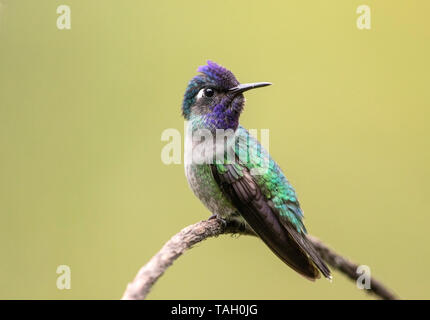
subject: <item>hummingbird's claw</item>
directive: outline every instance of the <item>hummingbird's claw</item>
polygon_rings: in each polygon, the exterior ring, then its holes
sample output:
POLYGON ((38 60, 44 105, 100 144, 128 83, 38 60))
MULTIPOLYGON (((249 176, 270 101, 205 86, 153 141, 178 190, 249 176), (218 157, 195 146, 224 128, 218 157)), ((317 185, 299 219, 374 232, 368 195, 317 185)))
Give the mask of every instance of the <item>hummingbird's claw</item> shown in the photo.
POLYGON ((223 228, 225 229, 227 226, 228 225, 227 220, 224 219, 220 217, 218 217, 218 219, 222 224, 223 228))
POLYGON ((207 219, 210 220, 215 219, 219 217, 215 214, 213 214, 207 219))
POLYGON ((221 224, 222 222, 223 228, 226 228, 228 223, 227 222, 226 220, 222 218, 218 215, 217 214, 213 214, 207 219, 210 220, 216 219, 220 220, 221 224))

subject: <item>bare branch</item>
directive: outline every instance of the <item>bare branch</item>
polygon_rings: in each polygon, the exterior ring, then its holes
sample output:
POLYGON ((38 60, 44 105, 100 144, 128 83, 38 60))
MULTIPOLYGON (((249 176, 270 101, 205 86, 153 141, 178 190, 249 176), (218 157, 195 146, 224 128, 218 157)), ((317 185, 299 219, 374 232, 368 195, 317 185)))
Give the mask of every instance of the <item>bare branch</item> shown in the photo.
MULTIPOLYGON (((335 252, 315 237, 311 236, 307 236, 311 241, 324 260, 334 269, 338 270, 349 278, 355 283, 360 274, 357 274, 357 269, 359 265, 352 262, 340 255, 335 252)), ((371 285, 370 289, 364 291, 374 294, 380 298, 386 300, 394 300, 398 299, 394 293, 393 293, 380 282, 373 277, 371 277, 371 285)))
MULTIPOLYGON (((158 279, 176 259, 180 257, 183 253, 194 245, 208 238, 217 236, 223 234, 234 234, 255 235, 253 231, 248 229, 244 229, 238 224, 231 222, 227 224, 221 220, 216 218, 198 222, 183 229, 179 233, 172 237, 150 261, 139 270, 133 282, 129 283, 122 299, 127 300, 144 300, 152 287, 158 279)), ((355 282, 359 275, 356 272, 358 265, 349 261, 345 258, 336 253, 316 238, 309 236, 309 238, 323 258, 332 268, 337 270, 344 274, 355 282)), ((397 297, 381 283, 372 277, 371 282, 371 289, 365 291, 371 292, 380 298, 390 300, 397 297)))

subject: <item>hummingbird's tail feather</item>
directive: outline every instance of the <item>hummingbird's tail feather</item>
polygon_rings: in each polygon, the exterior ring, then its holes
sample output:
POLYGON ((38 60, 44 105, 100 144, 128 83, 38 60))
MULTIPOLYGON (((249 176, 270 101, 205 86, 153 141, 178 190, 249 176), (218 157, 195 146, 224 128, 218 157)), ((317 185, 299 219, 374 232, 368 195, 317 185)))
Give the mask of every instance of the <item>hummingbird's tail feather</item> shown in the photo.
POLYGON ((320 255, 316 250, 312 243, 305 234, 298 232, 295 228, 284 221, 282 221, 283 226, 286 228, 289 234, 294 240, 303 252, 307 254, 313 263, 326 278, 330 279, 332 278, 330 270, 322 259, 320 255))
POLYGON ((257 227, 253 222, 251 217, 246 214, 245 215, 249 219, 245 219, 251 226, 251 227, 272 251, 274 253, 286 264, 300 274, 311 281, 320 278, 320 274, 318 270, 293 239, 285 232, 281 235, 271 234, 265 231, 266 226, 260 225, 257 227))

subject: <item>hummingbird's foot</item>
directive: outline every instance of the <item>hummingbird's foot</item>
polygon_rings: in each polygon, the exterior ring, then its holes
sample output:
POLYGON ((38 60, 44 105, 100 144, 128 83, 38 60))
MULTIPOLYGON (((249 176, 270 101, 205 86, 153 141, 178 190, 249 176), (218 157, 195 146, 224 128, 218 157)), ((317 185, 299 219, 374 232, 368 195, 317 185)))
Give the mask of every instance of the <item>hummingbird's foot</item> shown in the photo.
POLYGON ((222 218, 218 217, 218 218, 221 222, 223 226, 224 230, 226 228, 228 223, 226 222, 228 221, 222 218))
POLYGON ((210 220, 216 219, 220 220, 221 224, 222 222, 223 228, 226 228, 228 223, 226 222, 228 221, 222 218, 218 215, 217 214, 213 214, 207 219, 210 220))

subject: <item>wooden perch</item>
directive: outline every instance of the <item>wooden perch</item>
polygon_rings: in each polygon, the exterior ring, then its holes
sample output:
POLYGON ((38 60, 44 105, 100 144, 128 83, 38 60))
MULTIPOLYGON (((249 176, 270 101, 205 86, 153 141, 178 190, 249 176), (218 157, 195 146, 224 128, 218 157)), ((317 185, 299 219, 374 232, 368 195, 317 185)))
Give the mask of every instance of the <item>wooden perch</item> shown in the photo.
MULTIPOLYGON (((198 222, 183 229, 179 233, 172 237, 150 261, 140 269, 135 278, 128 286, 122 298, 124 300, 144 300, 154 284, 173 262, 194 245, 208 238, 218 236, 222 234, 234 234, 255 235, 252 230, 245 230, 235 223, 226 223, 222 220, 216 218, 198 222)), ((355 282, 360 275, 356 272, 359 265, 351 262, 328 247, 315 237, 309 236, 309 238, 324 260, 334 269, 339 271, 355 282)), ((371 277, 371 288, 366 290, 374 294, 381 299, 392 300, 397 298, 393 293, 380 282, 371 277)))

